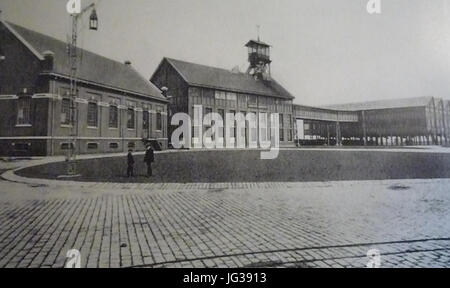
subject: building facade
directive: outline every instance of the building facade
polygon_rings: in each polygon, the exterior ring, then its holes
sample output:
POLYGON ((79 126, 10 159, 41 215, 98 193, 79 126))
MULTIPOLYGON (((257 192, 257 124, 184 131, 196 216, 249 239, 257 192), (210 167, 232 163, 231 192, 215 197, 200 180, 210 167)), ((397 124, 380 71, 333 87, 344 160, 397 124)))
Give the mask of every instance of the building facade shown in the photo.
POLYGON ((79 61, 78 66, 76 98, 70 96, 70 66, 66 43, 50 37, 13 24, 1 21, 0 29, 0 96, 0 155, 32 156, 39 155, 64 155, 72 147, 78 153, 107 153, 122 152, 129 149, 140 150, 145 149, 145 143, 151 142, 155 146, 163 149, 167 148, 167 105, 168 101, 161 91, 138 73, 129 62, 121 63, 78 48, 79 61))
POLYGON ((449 143, 450 127, 449 101, 434 97, 416 97, 418 98, 397 99, 347 104, 328 106, 327 109, 333 109, 341 113, 344 111, 357 114, 359 124, 356 128, 349 136, 355 138, 360 138, 361 144, 372 145, 390 145, 394 146, 407 145, 446 145, 449 143))
MULTIPOLYGON (((171 115, 181 112, 186 113, 194 120, 194 109, 202 109, 202 115, 207 115, 211 113, 218 113, 224 120, 227 113, 235 114, 240 113, 244 115, 253 115, 257 126, 253 129, 247 126, 242 136, 245 140, 247 148, 249 145, 250 132, 252 139, 259 139, 259 120, 262 116, 267 122, 267 139, 269 139, 270 123, 270 114, 279 113, 279 128, 280 146, 294 146, 293 102, 294 97, 273 79, 269 81, 258 79, 249 74, 196 64, 168 58, 164 58, 151 78, 151 82, 160 88, 167 87, 171 100, 169 111, 171 115)), ((224 129, 231 129, 230 135, 235 139, 236 133, 235 127, 227 127, 227 123, 224 123, 224 129)), ((210 127, 204 124, 201 131, 205 133, 210 127)), ((172 132, 176 127, 171 127, 172 132)), ((193 134, 193 139, 197 136, 193 134)))
MULTIPOLYGON (((235 126, 225 122, 221 136, 226 135, 245 138, 246 147, 251 147, 249 139, 269 139, 279 137, 280 146, 309 145, 377 145, 381 146, 422 145, 450 145, 450 101, 432 97, 423 97, 316 107, 293 104, 294 97, 270 76, 270 45, 253 39, 245 45, 248 49, 249 69, 244 73, 236 69, 228 70, 168 58, 164 58, 149 81, 140 75, 128 61, 121 63, 78 48, 79 60, 76 98, 70 92, 70 61, 66 43, 53 38, 1 20, 0 25, 0 132, 0 155, 30 156, 41 155, 66 155, 72 148, 78 153, 106 153, 123 152, 129 149, 143 150, 148 142, 158 149, 168 149, 171 133, 178 127, 169 125, 172 115, 181 112, 188 114, 194 120, 195 112, 200 110, 203 116, 217 112, 224 120, 226 114, 243 114, 255 119, 255 128, 247 122, 244 130, 238 132, 235 126), (278 114, 279 126, 276 135, 272 133, 270 119, 273 114, 278 114), (259 124, 267 122, 267 129, 260 130, 259 124)), ((202 122, 200 127, 193 127, 192 144, 212 126, 202 122), (196 128, 202 132, 200 136, 195 134, 196 128)))

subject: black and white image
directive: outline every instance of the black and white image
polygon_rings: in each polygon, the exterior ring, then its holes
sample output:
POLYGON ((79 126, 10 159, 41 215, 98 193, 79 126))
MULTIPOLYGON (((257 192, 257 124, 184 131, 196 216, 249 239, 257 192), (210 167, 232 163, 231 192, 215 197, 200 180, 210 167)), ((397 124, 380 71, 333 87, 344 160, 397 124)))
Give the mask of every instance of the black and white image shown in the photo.
MULTIPOLYGON (((0 0, 0 268, 414 268, 450 268, 450 0, 282 0, 276 1, 244 0, 0 0)), ((178 281, 188 284, 209 283, 213 286, 236 283, 261 284, 271 279, 265 273, 209 275, 190 272, 178 281)))

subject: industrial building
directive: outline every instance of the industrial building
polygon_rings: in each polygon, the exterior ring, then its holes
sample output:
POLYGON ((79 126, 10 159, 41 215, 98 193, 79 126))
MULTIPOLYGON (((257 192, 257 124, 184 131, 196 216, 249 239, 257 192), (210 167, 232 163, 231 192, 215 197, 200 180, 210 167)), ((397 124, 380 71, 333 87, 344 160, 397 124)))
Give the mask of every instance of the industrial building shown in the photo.
MULTIPOLYGON (((150 80, 159 88, 167 87, 171 96, 168 113, 186 112, 193 117, 193 110, 201 107, 203 115, 214 112, 222 116, 226 113, 254 113, 256 117, 263 117, 269 120, 268 114, 279 113, 280 133, 280 146, 308 146, 312 145, 345 146, 384 146, 421 145, 444 145, 448 143, 450 116, 450 102, 432 97, 423 97, 347 104, 322 107, 315 107, 293 104, 294 97, 270 75, 270 45, 259 40, 247 42, 249 67, 245 73, 235 70, 227 70, 168 58, 164 58, 150 80)), ((250 132, 246 129, 245 134, 246 139, 250 132)), ((203 131, 210 127, 204 126, 203 131)), ((172 130, 177 127, 168 127, 172 130)))
MULTIPOLYGON (((259 40, 252 40, 247 43, 249 67, 245 73, 237 69, 229 70, 168 58, 163 58, 149 82, 126 61, 121 63, 82 49, 78 52, 82 59, 79 64, 77 77, 78 89, 75 100, 69 93, 70 60, 67 51, 67 43, 13 24, 1 21, 0 27, 0 113, 2 117, 0 124, 0 155, 64 155, 69 150, 75 148, 78 153, 105 153, 122 152, 128 149, 142 150, 148 142, 161 149, 169 148, 171 132, 177 127, 168 125, 173 114, 183 112, 194 118, 194 109, 202 109, 203 116, 213 112, 223 116, 227 113, 241 113, 254 115, 258 126, 261 118, 269 122, 270 114, 279 114, 279 145, 287 147, 316 145, 361 146, 448 145, 450 132, 450 102, 436 97, 423 97, 316 107, 293 104, 295 97, 273 78, 270 71, 272 60, 270 56, 271 46, 259 40), (72 147, 74 138, 76 147, 72 147)), ((259 127, 252 129, 246 127, 244 136, 247 143, 250 133, 261 134, 259 127)), ((223 127, 233 130, 230 135, 235 138, 237 132, 234 127, 223 127)), ((267 138, 272 137, 269 131, 272 123, 268 123, 267 138)), ((201 125, 200 131, 205 131, 210 127, 201 125)), ((193 134, 193 143, 198 135, 193 134)))
MULTIPOLYGON (((274 79, 270 75, 270 46, 264 42, 252 40, 247 43, 249 60, 250 65, 246 74, 236 70, 232 71, 168 58, 164 58, 151 78, 151 82, 160 88, 167 87, 172 100, 169 106, 169 112, 173 114, 181 112, 188 113, 193 120, 195 108, 203 109, 202 114, 217 113, 224 119, 225 113, 240 113, 244 115, 253 114, 258 125, 254 131, 254 139, 259 138, 259 117, 264 117, 265 121, 270 122, 269 113, 279 113, 279 128, 280 146, 294 146, 293 99, 295 98, 274 79)), ((247 148, 249 136, 252 132, 248 124, 243 135, 246 140, 247 148)), ((226 127, 226 122, 224 129, 233 129, 231 136, 236 137, 234 127, 226 127)), ((270 130, 270 123, 266 123, 268 127, 267 134, 270 130)), ((203 132, 210 128, 204 125, 203 132)), ((171 127, 172 130, 177 127, 171 127)))
POLYGON ((110 153, 126 151, 130 148, 137 150, 145 150, 145 142, 149 142, 163 149, 167 147, 167 100, 160 90, 136 71, 128 61, 121 63, 82 49, 77 51, 80 56, 77 72, 77 89, 76 97, 70 93, 70 59, 67 43, 48 36, 1 20, 0 27, 0 103, 0 155, 64 155, 73 148, 78 153, 110 153))

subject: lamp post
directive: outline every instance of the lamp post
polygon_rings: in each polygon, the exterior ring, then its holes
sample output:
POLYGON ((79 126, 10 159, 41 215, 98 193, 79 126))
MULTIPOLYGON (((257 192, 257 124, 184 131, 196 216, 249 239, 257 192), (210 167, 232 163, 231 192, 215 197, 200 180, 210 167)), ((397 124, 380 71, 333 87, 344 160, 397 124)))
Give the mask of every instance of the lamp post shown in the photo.
POLYGON ((167 115, 167 134, 169 139, 168 140, 168 144, 170 147, 171 143, 172 128, 171 121, 173 109, 172 111, 173 100, 173 96, 168 95, 169 88, 168 88, 165 86, 164 85, 161 89, 163 96, 165 96, 167 100, 169 100, 167 115))
POLYGON ((98 31, 98 17, 95 8, 95 4, 93 3, 80 10, 80 13, 75 13, 71 14, 72 20, 72 37, 69 49, 70 67, 70 111, 71 115, 70 115, 72 130, 71 136, 72 140, 68 151, 67 160, 68 164, 67 171, 70 177, 76 174, 76 166, 75 162, 76 158, 76 146, 78 130, 77 127, 77 119, 74 117, 78 117, 77 106, 75 103, 78 93, 77 86, 77 71, 78 55, 77 50, 78 28, 78 22, 84 14, 85 15, 88 11, 91 11, 89 22, 89 26, 90 30, 98 31))

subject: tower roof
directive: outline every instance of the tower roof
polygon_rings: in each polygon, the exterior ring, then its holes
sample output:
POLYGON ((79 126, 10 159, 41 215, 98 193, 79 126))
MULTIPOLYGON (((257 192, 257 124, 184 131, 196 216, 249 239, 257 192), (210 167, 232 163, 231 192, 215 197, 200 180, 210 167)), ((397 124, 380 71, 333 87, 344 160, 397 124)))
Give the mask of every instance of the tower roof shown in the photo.
POLYGON ((250 40, 245 46, 245 47, 260 46, 266 47, 268 48, 272 46, 264 42, 255 40, 250 40))

